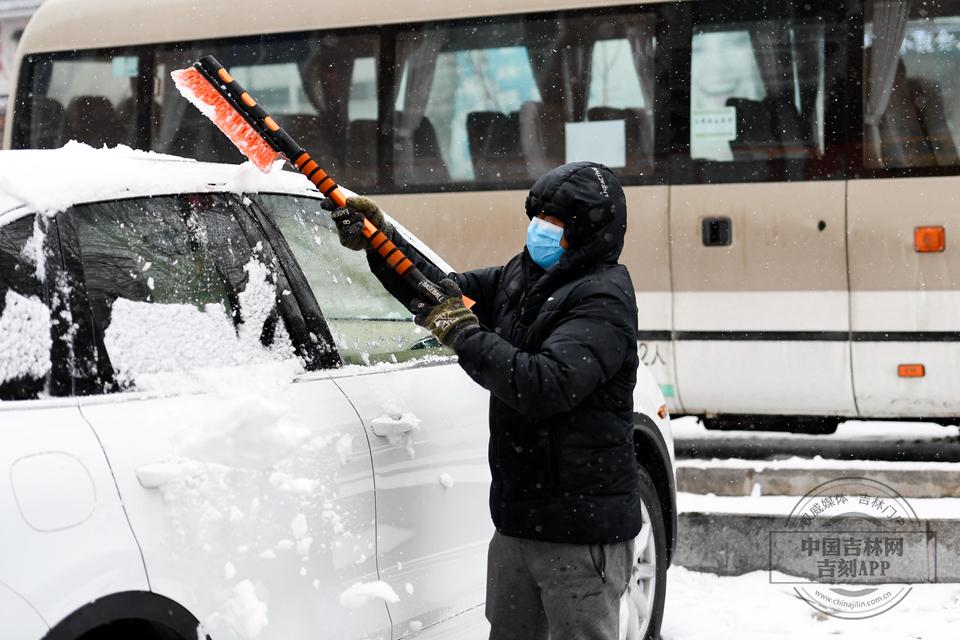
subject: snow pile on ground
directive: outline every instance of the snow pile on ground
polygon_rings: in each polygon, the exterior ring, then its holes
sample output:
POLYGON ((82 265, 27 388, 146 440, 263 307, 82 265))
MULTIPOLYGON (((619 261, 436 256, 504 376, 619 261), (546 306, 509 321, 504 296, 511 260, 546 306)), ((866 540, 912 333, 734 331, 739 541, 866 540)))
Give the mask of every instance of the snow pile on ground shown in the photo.
POLYGON ((340 605, 347 608, 357 609, 374 600, 382 600, 388 603, 394 603, 399 602, 399 597, 388 583, 381 581, 361 583, 356 583, 340 594, 340 605))
POLYGON ((693 572, 680 567, 673 567, 668 571, 666 605, 662 629, 662 640, 809 640, 835 638, 866 640, 898 640, 915 639, 938 640, 955 636, 960 626, 960 584, 916 584, 906 599, 891 610, 864 620, 846 620, 825 616, 798 598, 790 585, 771 584, 768 572, 755 572, 736 577, 720 577, 710 574, 693 572))
POLYGON ((25 297, 9 289, 5 297, 5 306, 0 317, 0 383, 20 378, 43 379, 51 369, 50 351, 52 346, 50 312, 41 300, 35 296, 25 297))

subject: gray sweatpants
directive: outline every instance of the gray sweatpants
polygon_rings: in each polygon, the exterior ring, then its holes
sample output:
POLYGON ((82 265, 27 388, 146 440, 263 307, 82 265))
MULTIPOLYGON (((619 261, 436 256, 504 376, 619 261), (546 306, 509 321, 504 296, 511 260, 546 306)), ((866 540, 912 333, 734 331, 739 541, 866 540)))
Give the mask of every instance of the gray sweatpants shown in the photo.
POLYGON ((616 640, 619 632, 620 598, 626 591, 633 563, 633 541, 602 545, 583 545, 542 542, 504 536, 496 532, 489 545, 486 597, 486 616, 491 625, 490 640, 616 640))

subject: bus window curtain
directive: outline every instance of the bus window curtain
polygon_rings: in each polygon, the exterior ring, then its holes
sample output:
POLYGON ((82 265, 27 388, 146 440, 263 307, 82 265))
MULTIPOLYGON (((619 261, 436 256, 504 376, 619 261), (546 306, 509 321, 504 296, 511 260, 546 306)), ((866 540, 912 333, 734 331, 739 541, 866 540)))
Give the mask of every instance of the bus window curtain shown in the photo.
POLYGON ((653 110, 655 94, 655 16, 649 15, 640 15, 636 20, 632 20, 626 27, 626 34, 633 56, 633 62, 638 77, 645 108, 651 114, 653 110))
POLYGON ((869 166, 882 166, 883 153, 880 126, 891 99, 909 12, 909 2, 901 0, 873 0, 873 38, 872 45, 867 51, 865 72, 868 74, 864 86, 866 91, 864 121, 865 129, 866 161, 869 166))
POLYGON ((789 31, 786 25, 766 22, 750 29, 750 37, 762 80, 767 96, 778 99, 788 99, 793 103, 794 97, 795 83, 789 31))
POLYGON ((566 23, 540 22, 527 25, 527 34, 533 37, 528 41, 527 49, 536 85, 545 104, 562 106, 566 122, 577 122, 585 120, 591 69, 592 40, 588 36, 586 29, 581 33, 572 32, 566 23))
MULTIPOLYGON (((801 120, 803 125, 803 138, 806 143, 823 150, 823 140, 814 140, 815 133, 823 130, 820 126, 821 115, 818 111, 817 101, 821 86, 821 71, 824 67, 825 34, 821 27, 806 27, 793 30, 793 48, 799 92, 801 120)), ((829 88, 824 86, 825 92, 829 88)))
POLYGON ((334 37, 315 43, 309 56, 298 65, 303 88, 306 96, 331 133, 338 131, 343 132, 346 128, 348 116, 349 95, 355 59, 357 57, 351 47, 346 46, 334 37))
MULTIPOLYGON (((395 175, 398 182, 402 183, 414 174, 415 147, 414 142, 415 135, 425 116, 433 82, 439 53, 446 41, 447 36, 441 29, 432 29, 415 34, 409 38, 400 40, 397 45, 397 68, 405 71, 405 77, 402 107, 397 120, 394 124, 395 150, 395 175)), ((396 105, 403 72, 397 76, 392 104, 396 105)))

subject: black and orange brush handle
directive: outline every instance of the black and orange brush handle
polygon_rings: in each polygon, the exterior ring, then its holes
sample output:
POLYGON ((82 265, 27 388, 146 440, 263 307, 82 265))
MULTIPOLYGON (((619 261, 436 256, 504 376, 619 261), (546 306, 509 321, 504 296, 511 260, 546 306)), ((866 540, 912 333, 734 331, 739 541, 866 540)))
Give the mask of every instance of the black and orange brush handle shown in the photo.
MULTIPOLYGON (((336 182, 318 164, 254 99, 213 56, 204 56, 193 65, 221 94, 270 146, 283 155, 325 196, 329 198, 339 207, 346 206, 346 198, 336 182)), ((363 233, 372 248, 378 252, 396 273, 414 287, 417 292, 427 300, 436 303, 442 302, 445 297, 439 288, 422 274, 413 263, 385 234, 365 218, 363 233)), ((469 309, 475 302, 464 296, 464 302, 469 309)))

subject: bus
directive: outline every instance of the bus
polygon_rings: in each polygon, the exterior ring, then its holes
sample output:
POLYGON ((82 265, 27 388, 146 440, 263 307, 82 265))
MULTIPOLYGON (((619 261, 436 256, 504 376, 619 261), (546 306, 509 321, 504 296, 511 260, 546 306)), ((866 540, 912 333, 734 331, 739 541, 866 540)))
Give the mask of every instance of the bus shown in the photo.
POLYGON ((97 146, 117 144, 206 160, 241 163, 244 159, 174 88, 169 72, 212 53, 344 184, 372 196, 458 270, 501 264, 523 247, 525 192, 542 172, 568 161, 595 160, 615 169, 625 186, 630 224, 622 260, 632 272, 639 308, 639 353, 661 386, 672 414, 703 415, 709 426, 782 425, 829 431, 842 419, 925 419, 946 422, 960 416, 960 160, 960 0, 769 0, 762 2, 575 0, 474 0, 323 3, 291 0, 276 6, 248 0, 47 0, 26 27, 18 50, 15 100, 3 139, 6 148, 54 148, 73 140, 97 146))

